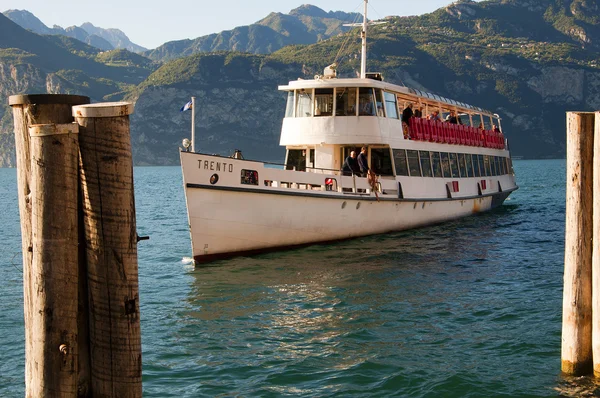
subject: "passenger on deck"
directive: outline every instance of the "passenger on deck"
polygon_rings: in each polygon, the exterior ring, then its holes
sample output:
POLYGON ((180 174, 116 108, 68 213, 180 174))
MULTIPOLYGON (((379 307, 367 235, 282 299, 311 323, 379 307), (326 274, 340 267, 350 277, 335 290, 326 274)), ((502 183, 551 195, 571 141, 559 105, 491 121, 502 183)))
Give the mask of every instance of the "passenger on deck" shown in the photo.
POLYGON ((403 110, 402 115, 402 122, 407 124, 408 126, 409 124, 410 118, 414 116, 413 112, 412 107, 413 109, 413 105, 412 103, 408 103, 407 107, 403 110))
POLYGON ((451 110, 449 114, 446 118, 446 122, 453 124, 458 124, 458 119, 456 115, 455 111, 451 110))
POLYGON ((493 131, 496 133, 500 133, 500 129, 497 127, 499 126, 493 125, 493 131))
POLYGON ((423 113, 422 112, 423 108, 424 107, 420 106, 414 111, 414 117, 421 118, 422 118, 423 113))
POLYGON ((478 128, 481 130, 485 130, 484 124, 482 123, 481 122, 478 128))
POLYGON ((439 114, 439 111, 435 110, 432 114, 428 116, 428 118, 429 120, 438 121, 438 122, 441 121, 439 114))
POLYGON ((366 177, 369 170, 367 154, 367 148, 363 146, 359 155, 357 159, 360 170, 362 177, 366 177))
POLYGON ((354 174, 360 175, 360 168, 358 162, 356 158, 356 153, 355 151, 351 151, 350 155, 345 159, 342 169, 343 175, 350 176, 354 174))

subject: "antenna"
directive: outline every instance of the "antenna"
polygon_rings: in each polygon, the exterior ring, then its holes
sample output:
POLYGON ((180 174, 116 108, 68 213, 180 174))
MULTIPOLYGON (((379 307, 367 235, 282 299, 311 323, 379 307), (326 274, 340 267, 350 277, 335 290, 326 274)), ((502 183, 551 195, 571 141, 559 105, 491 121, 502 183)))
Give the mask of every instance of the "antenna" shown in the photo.
POLYGON ((361 70, 360 77, 365 80, 366 76, 366 63, 367 57, 366 53, 367 47, 367 25, 372 25, 383 24, 387 22, 368 22, 367 16, 368 4, 368 0, 364 0, 363 24, 354 23, 356 24, 344 24, 343 26, 353 27, 362 26, 361 39, 362 39, 361 62, 361 70))

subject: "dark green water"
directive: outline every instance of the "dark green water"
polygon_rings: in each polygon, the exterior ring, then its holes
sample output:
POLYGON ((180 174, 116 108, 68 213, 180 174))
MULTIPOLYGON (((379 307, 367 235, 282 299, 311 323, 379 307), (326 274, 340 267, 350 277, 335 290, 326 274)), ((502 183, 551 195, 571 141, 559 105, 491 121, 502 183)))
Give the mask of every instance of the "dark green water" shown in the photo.
MULTIPOLYGON (((595 387, 587 380, 563 380, 560 376, 560 346, 564 236, 565 161, 515 161, 519 189, 496 211, 445 224, 407 232, 359 239, 332 245, 317 245, 305 249, 221 262, 195 270, 186 260, 190 253, 187 221, 179 168, 137 168, 135 172, 139 235, 150 235, 151 239, 139 244, 140 286, 142 320, 144 395, 150 397, 278 397, 282 396, 351 397, 454 397, 591 395, 595 387)), ((15 170, 0 169, 0 191, 2 238, 0 245, 4 282, 0 286, 0 396, 19 397, 24 393, 23 370, 24 365, 21 266, 15 170)))

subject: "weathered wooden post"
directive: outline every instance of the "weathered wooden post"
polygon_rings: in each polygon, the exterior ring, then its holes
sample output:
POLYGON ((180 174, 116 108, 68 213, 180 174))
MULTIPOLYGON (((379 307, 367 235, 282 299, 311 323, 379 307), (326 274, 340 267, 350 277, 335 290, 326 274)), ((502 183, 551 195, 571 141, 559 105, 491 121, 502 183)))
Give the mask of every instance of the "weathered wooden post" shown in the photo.
POLYGON ((593 179, 593 217, 592 280, 592 298, 593 302, 592 321, 593 370, 595 376, 600 378, 600 112, 595 112, 593 168, 594 172, 593 179))
POLYGON ((584 375, 592 373, 592 201, 594 125, 594 113, 582 113, 568 112, 567 117, 567 168, 566 213, 565 260, 563 302, 563 312, 561 366, 563 372, 572 375, 584 375))
POLYGON ((29 126, 31 157, 31 193, 32 231, 31 304, 36 310, 31 313, 31 326, 33 330, 33 353, 35 374, 30 375, 33 382, 27 392, 30 397, 76 397, 78 390, 78 233, 78 174, 79 152, 77 139, 78 125, 72 124, 50 124, 29 126))
MULTIPOLYGON (((44 242, 37 242, 34 248, 32 229, 32 161, 29 126, 48 123, 63 124, 71 123, 73 119, 71 109, 73 105, 86 104, 90 102, 88 97, 69 95, 56 95, 41 94, 37 95, 15 95, 9 97, 9 104, 13 110, 17 167, 19 211, 20 212, 22 241, 25 339, 25 372, 26 396, 54 396, 57 386, 53 366, 53 355, 59 355, 60 347, 48 347, 44 345, 34 349, 37 342, 46 342, 48 329, 35 327, 40 319, 33 320, 40 312, 51 311, 52 308, 40 307, 48 297, 41 299, 38 282, 40 277, 39 270, 34 271, 33 267, 34 249, 40 249, 44 242)), ((78 360, 80 385, 86 383, 87 347, 81 347, 86 344, 78 344, 78 360)), ((44 206, 43 202, 37 201, 36 206, 44 206)), ((87 324, 87 318, 78 320, 87 324)), ((83 339, 87 341, 87 336, 77 336, 83 339)), ((75 348, 70 347, 72 355, 75 348)), ((44 258, 40 257, 43 266, 44 258)))
POLYGON ((141 378, 142 369, 138 282, 137 239, 133 184, 133 173, 129 123, 129 116, 133 111, 132 103, 101 103, 73 107, 73 114, 80 128, 79 138, 81 155, 80 178, 82 189, 89 299, 91 375, 91 389, 94 396, 131 397, 142 397, 141 378))

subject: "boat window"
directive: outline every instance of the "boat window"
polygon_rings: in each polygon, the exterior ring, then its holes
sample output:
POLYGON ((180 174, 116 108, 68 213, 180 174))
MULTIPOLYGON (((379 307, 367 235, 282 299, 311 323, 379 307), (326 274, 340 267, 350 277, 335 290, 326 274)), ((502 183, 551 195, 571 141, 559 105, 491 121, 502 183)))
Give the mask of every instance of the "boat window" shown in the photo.
POLYGON ((503 159, 502 157, 498 157, 497 159, 498 175, 504 175, 503 163, 503 159))
POLYGON ((429 151, 419 151, 419 155, 422 173, 424 178, 425 177, 432 177, 431 160, 429 151))
POLYGON ((331 116, 333 111, 333 88, 328 88, 326 89, 315 89, 315 116, 331 116))
POLYGON ((438 152, 431 152, 431 156, 433 172, 433 176, 436 177, 443 177, 441 164, 440 159, 440 153, 438 152))
POLYGON ((478 155, 482 158, 480 160, 483 164, 482 177, 483 175, 487 176, 491 176, 489 161, 489 159, 487 155, 478 155))
POLYGON ((359 116, 376 116, 375 110, 374 95, 372 88, 364 88, 360 87, 359 90, 359 116))
POLYGON ((376 174, 386 176, 394 176, 392 165, 391 156, 389 148, 371 148, 371 167, 376 174))
POLYGON ((480 177, 481 175, 479 166, 478 159, 477 155, 471 155, 473 164, 473 168, 474 172, 473 176, 476 177, 480 177))
POLYGON ((465 154, 466 167, 467 177, 474 177, 474 173, 472 159, 471 154, 465 154))
POLYGON ((383 91, 380 89, 375 89, 375 100, 376 104, 377 116, 382 117, 384 117, 383 102, 383 91))
POLYGON ((297 91, 296 108, 296 117, 309 117, 313 114, 311 112, 312 106, 312 94, 304 90, 297 91))
POLYGON ((490 156, 491 169, 493 177, 498 175, 497 166, 497 158, 494 156, 490 156))
POLYGON ((306 149, 290 149, 287 154, 286 165, 286 170, 306 171, 306 149))
POLYGON ((241 184, 248 185, 258 185, 258 172, 254 170, 250 170, 242 169, 241 172, 241 184))
POLYGON ((502 174, 504 175, 508 174, 507 169, 506 158, 502 157, 501 156, 501 160, 502 174))
POLYGON ((457 154, 455 153, 450 153, 450 166, 452 173, 453 178, 460 177, 459 172, 457 154))
POLYGON ((420 164, 419 163, 418 151, 414 150, 407 150, 407 156, 409 167, 410 176, 421 176, 420 164))
POLYGON ((458 160, 460 172, 461 177, 468 177, 466 169, 465 160, 465 155, 461 153, 459 154, 458 155, 458 160))
POLYGON ((356 116, 356 88, 336 88, 336 116, 356 116))
POLYGON ((479 167, 480 175, 481 177, 485 177, 486 175, 486 171, 484 167, 483 155, 474 155, 477 159, 479 167))
POLYGON ((394 158, 394 162, 397 176, 409 176, 407 161, 406 153, 404 149, 393 149, 394 158))
POLYGON ((443 176, 444 177, 446 178, 451 177, 449 160, 449 156, 448 153, 441 152, 441 160, 443 176))
POLYGON ((393 93, 385 92, 384 91, 385 104, 385 108, 387 117, 390 118, 398 119, 399 118, 398 113, 398 109, 397 104, 396 97, 393 93))
POLYGON ((285 116, 286 118, 293 117, 294 103, 294 93, 295 92, 291 91, 287 93, 289 94, 288 95, 286 108, 286 112, 285 116))

